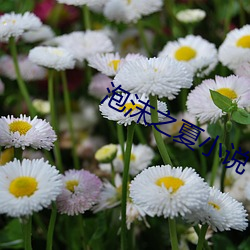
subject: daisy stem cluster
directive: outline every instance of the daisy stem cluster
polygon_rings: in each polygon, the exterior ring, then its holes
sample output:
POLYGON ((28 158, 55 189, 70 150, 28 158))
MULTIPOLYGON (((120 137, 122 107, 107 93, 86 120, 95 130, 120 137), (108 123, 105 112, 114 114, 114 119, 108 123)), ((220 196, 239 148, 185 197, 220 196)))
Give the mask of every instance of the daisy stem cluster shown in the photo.
POLYGON ((205 240, 206 233, 208 228, 208 226, 209 225, 206 224, 202 225, 198 239, 198 243, 196 249, 196 250, 200 250, 204 249, 203 247, 205 240))
POLYGON ((70 95, 69 93, 67 79, 65 71, 61 71, 61 75, 63 87, 64 101, 65 108, 66 112, 70 134, 72 143, 72 154, 73 158, 74 168, 78 169, 80 168, 79 161, 76 151, 76 140, 73 127, 72 116, 70 101, 70 95))
POLYGON ((32 218, 30 215, 29 217, 22 219, 22 224, 21 222, 23 235, 24 243, 24 249, 27 250, 32 250, 31 240, 32 230, 32 218))
POLYGON ((124 250, 128 250, 128 237, 126 219, 126 215, 127 195, 128 185, 129 169, 130 161, 133 138, 135 126, 136 125, 132 123, 127 129, 127 138, 125 151, 124 158, 124 168, 122 182, 122 192, 121 211, 121 249, 124 250))
POLYGON ((17 54, 17 50, 14 37, 10 37, 9 41, 9 45, 11 53, 13 60, 15 71, 16 71, 17 81, 20 91, 22 94, 27 105, 30 114, 33 118, 36 114, 36 112, 32 104, 29 93, 23 80, 21 75, 19 66, 18 61, 17 54))
MULTIPOLYGON (((170 164, 172 167, 172 162, 170 158, 167 150, 163 139, 160 133, 154 128, 153 127, 153 131, 157 146, 164 163, 165 164, 170 164)), ((157 123, 158 121, 157 104, 157 96, 153 96, 151 94, 149 98, 150 100, 150 105, 154 107, 155 107, 155 109, 151 109, 151 115, 152 123, 157 123)))
MULTIPOLYGON (((55 112, 54 93, 54 87, 53 80, 54 72, 53 70, 49 70, 48 77, 48 98, 50 103, 51 117, 51 122, 52 126, 57 134, 58 134, 57 127, 58 129, 56 116, 55 112)), ((60 171, 63 171, 62 164, 61 154, 59 146, 59 142, 57 139, 54 144, 54 151, 56 162, 56 164, 60 171)))

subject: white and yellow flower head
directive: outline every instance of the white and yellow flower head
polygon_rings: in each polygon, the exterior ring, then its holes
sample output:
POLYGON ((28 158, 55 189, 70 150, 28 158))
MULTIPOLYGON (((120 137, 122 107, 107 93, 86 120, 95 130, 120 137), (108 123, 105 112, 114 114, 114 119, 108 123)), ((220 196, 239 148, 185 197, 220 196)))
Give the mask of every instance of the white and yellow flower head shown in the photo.
POLYGON ((57 70, 57 71, 69 69, 73 69, 75 65, 75 59, 71 53, 67 50, 63 48, 59 47, 53 47, 39 46, 30 50, 29 54, 29 58, 32 62, 37 64, 38 65, 57 70))
POLYGON ((168 42, 160 53, 159 52, 159 57, 168 57, 172 58, 177 61, 183 62, 188 67, 195 73, 199 76, 207 75, 214 69, 218 62, 217 55, 217 50, 214 44, 211 43, 199 36, 189 35, 184 38, 180 38, 176 41, 168 42))
POLYGON ((103 163, 109 163, 113 161, 116 156, 117 152, 117 145, 111 144, 101 147, 95 154, 95 158, 98 162, 103 163))
POLYGON ((93 56, 88 58, 89 66, 94 68, 98 70, 102 73, 108 76, 112 76, 116 75, 120 68, 128 61, 136 60, 140 58, 144 58, 142 55, 138 54, 128 54, 125 58, 121 58, 119 54, 120 53, 108 53, 106 54, 97 54, 93 56))
MULTIPOLYGON (((120 107, 119 106, 115 106, 115 101, 111 101, 111 105, 116 107, 115 108, 124 111, 120 112, 112 108, 108 105, 111 98, 107 98, 99 107, 101 113, 103 117, 109 120, 116 121, 117 121, 117 123, 125 126, 129 125, 133 122, 139 123, 145 125, 145 126, 148 124, 145 124, 143 116, 139 120, 141 110, 139 110, 144 108, 144 104, 139 101, 141 101, 145 103, 150 99, 144 95, 138 95, 139 99, 136 98, 136 95, 131 94, 128 99, 124 106, 120 107), (131 118, 131 115, 135 115, 133 116, 131 118), (129 110, 131 110, 130 114, 129 110)), ((160 112, 166 113, 167 109, 166 103, 159 101, 158 102, 158 111, 162 111, 160 112)), ((145 119, 147 123, 151 123, 150 108, 151 107, 147 107, 145 111, 150 113, 145 113, 145 119)), ((166 117, 162 116, 164 115, 159 115, 159 120, 161 120, 166 117)), ((127 94, 123 93, 122 94, 123 98, 126 98, 127 94)))
POLYGON ((234 199, 227 193, 223 193, 219 190, 213 187, 214 188, 210 188, 210 195, 207 204, 202 208, 191 214, 186 217, 188 221, 199 223, 198 222, 206 223, 211 226, 211 228, 215 231, 219 230, 220 231, 230 230, 233 229, 241 231, 245 230, 248 225, 247 221, 247 213, 242 204, 234 199))
POLYGON ((206 16, 206 12, 200 9, 186 9, 181 11, 180 11, 176 14, 176 18, 181 22, 186 23, 193 23, 202 21, 206 16))
MULTIPOLYGON (((130 160, 130 167, 129 171, 130 175, 134 176, 136 175, 144 169, 148 167, 153 159, 155 154, 154 153, 154 152, 149 146, 140 144, 139 145, 135 145, 133 144, 132 146, 130 160)), ((117 172, 122 173, 124 168, 123 157, 122 151, 120 146, 118 144, 117 148, 118 147, 117 155, 113 162, 114 170, 117 172)), ((101 170, 111 173, 111 165, 109 164, 100 164, 99 166, 101 170)))
POLYGON ((53 144, 57 138, 56 134, 48 122, 45 121, 36 117, 32 119, 30 117, 26 117, 26 115, 20 115, 19 119, 12 116, 2 117, 0 119, 0 145, 6 148, 13 147, 25 149, 25 147, 42 148, 49 150, 53 147, 53 144))
POLYGON ((148 1, 140 0, 108 0, 104 7, 104 14, 107 19, 118 22, 122 22, 126 23, 135 22, 139 20, 143 15, 148 15, 155 12, 160 10, 163 4, 163 0, 146 0, 148 1))
POLYGON ((81 6, 86 5, 90 7, 102 6, 106 1, 104 0, 57 0, 58 3, 66 4, 68 5, 81 6))
POLYGON ((56 45, 64 48, 71 52, 78 61, 81 62, 85 59, 98 53, 103 53, 112 52, 114 49, 111 39, 102 31, 92 31, 88 30, 85 32, 77 31, 54 38, 51 42, 56 44, 56 45))
POLYGON ((250 54, 250 25, 246 25, 242 27, 243 28, 233 30, 228 33, 224 41, 221 45, 218 51, 218 53, 219 61, 224 65, 228 67, 229 69, 234 70, 241 64, 245 62, 249 62, 250 54))
POLYGON ((115 86, 122 85, 123 88, 131 93, 137 94, 156 95, 160 97, 166 97, 171 100, 180 92, 181 88, 189 88, 192 86, 193 74, 190 70, 185 67, 184 63, 177 61, 167 57, 161 58, 140 58, 137 60, 127 61, 114 78, 114 82, 115 86))
POLYGON ((35 30, 41 27, 42 24, 39 18, 32 13, 28 12, 26 12, 23 14, 17 14, 13 12, 9 13, 7 13, 1 16, 0 19, 0 42, 7 42, 11 36, 12 37, 18 38, 26 31, 35 30))
POLYGON ((226 77, 215 76, 215 80, 210 79, 206 80, 205 79, 202 83, 189 93, 187 103, 187 107, 189 112, 193 115, 197 117, 201 123, 207 122, 211 122, 213 123, 217 121, 224 114, 221 109, 220 109, 214 104, 210 94, 210 89, 216 91, 221 94, 237 102, 238 107, 244 108, 250 106, 250 101, 249 97, 250 93, 250 78, 241 77, 233 75, 226 77))
POLYGON ((189 214, 196 209, 203 207, 207 202, 209 194, 209 189, 207 184, 198 175, 192 168, 183 168, 181 167, 173 168, 169 165, 162 166, 154 166, 146 169, 136 176, 135 179, 131 182, 130 189, 130 196, 135 204, 143 210, 147 214, 151 216, 164 216, 164 218, 171 218, 176 217, 179 215, 184 216, 185 214, 189 214))
POLYGON ((26 32, 22 35, 22 39, 26 42, 30 43, 39 42, 45 41, 53 38, 55 35, 54 31, 52 30, 50 26, 46 25, 42 25, 39 29, 35 30, 28 31, 26 32))
POLYGON ((13 162, 10 162, 0 168, 0 190, 2 202, 0 204, 0 213, 3 214, 14 217, 20 217, 30 215, 34 212, 39 211, 49 206, 56 198, 60 194, 62 187, 62 182, 60 173, 55 167, 50 165, 42 159, 36 160, 29 160, 25 159, 21 162, 15 159, 13 162))

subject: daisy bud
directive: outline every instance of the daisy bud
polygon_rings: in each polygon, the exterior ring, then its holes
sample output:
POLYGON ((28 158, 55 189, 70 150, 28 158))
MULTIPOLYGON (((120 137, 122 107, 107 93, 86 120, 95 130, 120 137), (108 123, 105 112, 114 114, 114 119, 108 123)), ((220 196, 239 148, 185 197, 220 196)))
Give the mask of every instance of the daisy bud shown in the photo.
POLYGON ((101 163, 111 163, 114 159, 116 157, 117 151, 117 146, 113 144, 109 144, 104 146, 97 151, 95 155, 95 159, 101 163))

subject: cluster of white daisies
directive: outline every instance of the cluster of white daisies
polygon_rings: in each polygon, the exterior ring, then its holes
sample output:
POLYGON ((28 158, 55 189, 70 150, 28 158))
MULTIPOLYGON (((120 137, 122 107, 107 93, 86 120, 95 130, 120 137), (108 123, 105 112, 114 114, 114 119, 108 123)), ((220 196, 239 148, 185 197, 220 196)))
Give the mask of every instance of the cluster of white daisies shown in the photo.
MULTIPOLYGON (((31 160, 27 159, 19 160, 15 159, 0 167, 0 180, 1 178, 0 190, 2 201, 0 205, 0 213, 15 217, 21 217, 28 216, 49 206, 55 200, 59 212, 71 215, 76 215, 92 208, 98 200, 102 184, 101 180, 93 174, 84 170, 68 170, 62 176, 55 166, 51 166, 47 160, 46 162, 43 158, 31 160)), ((56 134, 48 122, 36 117, 32 119, 23 115, 18 118, 14 118, 13 116, 3 117, 0 118, 1 135, 0 136, 0 146, 7 148, 23 149, 31 147, 35 149, 44 149, 49 150, 53 148, 53 144, 57 138, 56 134)))

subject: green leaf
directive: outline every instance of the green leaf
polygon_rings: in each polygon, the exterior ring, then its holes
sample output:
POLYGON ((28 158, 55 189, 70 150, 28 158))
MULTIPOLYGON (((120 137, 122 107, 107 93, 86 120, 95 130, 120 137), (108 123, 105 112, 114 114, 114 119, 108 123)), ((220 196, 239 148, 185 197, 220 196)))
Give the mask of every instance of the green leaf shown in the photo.
POLYGON ((246 110, 239 108, 238 108, 236 112, 235 110, 232 114, 232 120, 233 120, 238 123, 243 124, 250 124, 250 112, 249 114, 246 110))
POLYGON ((213 124, 209 124, 207 128, 207 131, 212 138, 215 139, 217 135, 220 136, 224 135, 223 134, 223 129, 220 123, 218 122, 217 122, 213 124))
POLYGON ((232 107, 236 106, 235 105, 231 99, 221 94, 216 91, 214 91, 210 89, 210 93, 213 101, 215 105, 223 111, 225 112, 229 112, 232 111, 232 107))

